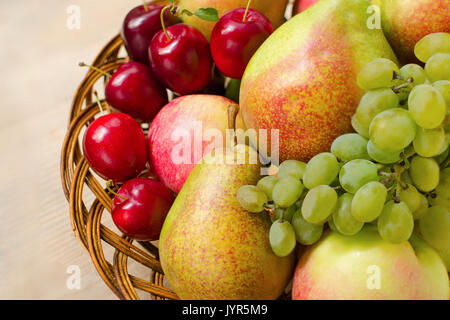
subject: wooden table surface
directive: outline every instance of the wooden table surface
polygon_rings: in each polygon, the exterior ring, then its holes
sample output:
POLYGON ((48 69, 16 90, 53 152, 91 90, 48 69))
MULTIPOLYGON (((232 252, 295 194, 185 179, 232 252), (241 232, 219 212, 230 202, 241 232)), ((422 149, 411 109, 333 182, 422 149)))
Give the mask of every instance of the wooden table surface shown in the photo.
POLYGON ((99 277, 87 253, 73 235, 70 224, 68 206, 61 188, 59 169, 60 150, 68 122, 68 114, 74 92, 87 70, 77 66, 80 61, 91 62, 99 51, 119 30, 124 16, 134 6, 140 4, 140 0, 32 0, 10 1, 1 0, 0 5, 0 56, 2 63, 0 81, 0 262, 0 299, 116 299, 114 295, 99 277), (75 4, 80 10, 80 29, 69 29, 66 23, 69 18, 68 8, 75 4), (80 269, 80 289, 68 289, 67 282, 70 276, 67 272, 72 265, 80 269))

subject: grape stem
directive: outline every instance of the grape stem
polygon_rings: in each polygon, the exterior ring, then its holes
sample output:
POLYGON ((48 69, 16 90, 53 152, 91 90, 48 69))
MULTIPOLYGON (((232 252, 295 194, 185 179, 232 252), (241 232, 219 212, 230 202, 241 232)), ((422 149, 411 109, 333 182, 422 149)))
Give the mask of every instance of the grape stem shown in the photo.
POLYGON ((411 83, 410 82, 406 82, 404 83, 399 85, 392 88, 393 92, 395 93, 399 93, 401 89, 405 88, 409 88, 411 85, 411 83))
POLYGON ((398 185, 403 189, 407 189, 407 184, 403 183, 402 178, 401 180, 401 176, 402 172, 406 169, 404 167, 397 165, 395 165, 394 168, 394 176, 397 181, 398 185))
POLYGON ((269 213, 270 217, 273 219, 275 216, 275 211, 272 207, 267 204, 263 204, 265 205, 263 207, 265 211, 269 213))
POLYGON ((386 179, 382 179, 380 182, 384 185, 386 186, 391 182, 394 180, 392 176, 390 176, 390 177, 386 179))
POLYGON ((384 171, 380 171, 379 170, 378 175, 385 177, 391 178, 393 174, 392 173, 382 172, 384 171))

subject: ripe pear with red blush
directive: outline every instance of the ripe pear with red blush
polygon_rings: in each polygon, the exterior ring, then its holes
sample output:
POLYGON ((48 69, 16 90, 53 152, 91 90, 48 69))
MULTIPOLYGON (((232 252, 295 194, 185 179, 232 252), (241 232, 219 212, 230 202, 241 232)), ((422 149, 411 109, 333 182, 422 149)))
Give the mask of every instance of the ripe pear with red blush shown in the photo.
MULTIPOLYGON (((307 161, 316 154, 327 151, 336 137, 352 131, 351 118, 355 111, 364 92, 357 86, 356 77, 363 66, 377 58, 387 58, 397 62, 396 58, 381 29, 367 29, 367 10, 371 3, 366 0, 329 0, 318 2, 307 10, 293 17, 274 32, 261 46, 249 62, 241 83, 239 101, 243 120, 246 127, 250 129, 278 130, 280 161, 291 159, 307 161)), ((273 149, 270 140, 266 150, 273 149)), ((257 145, 255 140, 251 145, 257 145)))
POLYGON ((106 85, 105 92, 106 99, 111 106, 120 111, 129 114, 134 118, 143 121, 151 121, 162 107, 168 102, 168 97, 166 89, 160 84, 149 67, 141 63, 131 61, 121 65, 112 76, 106 85))
POLYGON ((387 242, 381 238, 375 226, 368 224, 358 234, 351 236, 345 236, 335 231, 326 231, 320 241, 304 250, 298 262, 293 280, 292 293, 292 300, 449 300, 449 279, 446 267, 436 251, 414 233, 408 241, 395 244, 387 242))
POLYGON ((295 2, 293 14, 295 14, 294 15, 304 11, 314 4, 320 0, 298 0, 295 2))
POLYGON ((253 9, 239 8, 229 12, 220 18, 213 29, 210 42, 212 56, 215 63, 219 70, 226 76, 237 79, 241 79, 247 65, 252 56, 260 46, 269 36, 273 31, 273 27, 270 21, 262 13, 253 9))
POLYGON ((192 94, 200 92, 209 85, 212 78, 212 61, 208 42, 204 36, 197 30, 190 26, 181 23, 168 27, 167 29, 159 31, 152 40, 148 49, 149 58, 152 69, 159 80, 167 88, 180 95, 192 94))
MULTIPOLYGON (((149 64, 148 55, 148 47, 153 37, 158 31, 162 29, 160 15, 164 5, 153 3, 147 3, 144 5, 137 6, 128 13, 124 20, 121 31, 121 36, 123 40, 129 56, 134 61, 149 64)), ((178 22, 178 19, 167 10, 164 14, 164 21, 165 25, 171 25, 178 22)))
POLYGON ((158 240, 165 219, 175 199, 171 191, 160 182, 158 181, 146 178, 136 178, 126 182, 119 190, 114 198, 111 212, 113 221, 119 230, 129 237, 136 240, 147 241, 151 241, 158 240))
POLYGON ((83 152, 86 159, 92 169, 105 180, 111 180, 117 183, 121 183, 135 177, 145 169, 148 160, 145 135, 139 124, 133 118, 126 114, 122 113, 111 113, 102 116, 93 121, 86 130, 83 140, 83 152))
POLYGON ((271 223, 269 215, 264 213, 257 214, 248 212, 241 207, 236 197, 237 190, 243 185, 255 185, 260 178, 261 168, 257 161, 258 154, 248 146, 238 145, 231 149, 217 149, 204 157, 202 162, 195 167, 176 199, 164 223, 159 242, 160 261, 166 277, 171 286, 181 299, 196 300, 239 300, 278 299, 291 279, 295 261, 294 253, 282 258, 275 255, 270 247, 269 234, 271 223), (225 161, 224 159, 234 159, 234 161, 225 161))
POLYGON ((450 4, 448 0, 372 0, 373 3, 381 8, 381 22, 382 28, 387 38, 401 62, 405 64, 418 62, 414 54, 414 50, 415 44, 425 36, 431 33, 442 32, 450 32, 450 4))

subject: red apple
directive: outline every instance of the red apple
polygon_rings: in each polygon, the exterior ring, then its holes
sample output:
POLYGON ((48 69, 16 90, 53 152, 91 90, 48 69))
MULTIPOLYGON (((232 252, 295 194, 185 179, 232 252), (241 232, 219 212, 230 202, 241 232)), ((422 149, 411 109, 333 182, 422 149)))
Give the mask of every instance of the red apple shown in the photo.
POLYGON ((219 134, 221 143, 226 147, 226 129, 228 129, 228 108, 236 103, 222 96, 200 94, 184 96, 174 99, 161 110, 152 122, 149 131, 149 143, 151 166, 161 181, 174 192, 178 193, 194 167, 213 144, 215 139, 207 138, 208 133, 219 134))

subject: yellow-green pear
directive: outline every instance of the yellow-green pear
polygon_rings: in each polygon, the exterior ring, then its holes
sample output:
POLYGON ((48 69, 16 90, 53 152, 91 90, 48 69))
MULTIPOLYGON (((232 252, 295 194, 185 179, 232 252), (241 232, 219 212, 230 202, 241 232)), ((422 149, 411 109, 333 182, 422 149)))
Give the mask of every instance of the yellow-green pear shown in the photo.
POLYGON ((234 150, 219 150, 204 157, 201 163, 194 168, 179 194, 164 223, 159 242, 160 258, 163 270, 171 286, 181 299, 243 300, 276 299, 280 296, 291 278, 295 262, 294 254, 281 258, 274 254, 269 243, 269 231, 272 221, 267 213, 251 213, 244 210, 237 201, 236 192, 243 185, 255 185, 260 177, 260 165, 257 160, 257 152, 245 145, 237 145, 234 150), (246 163, 239 164, 239 160, 244 158, 246 163))

